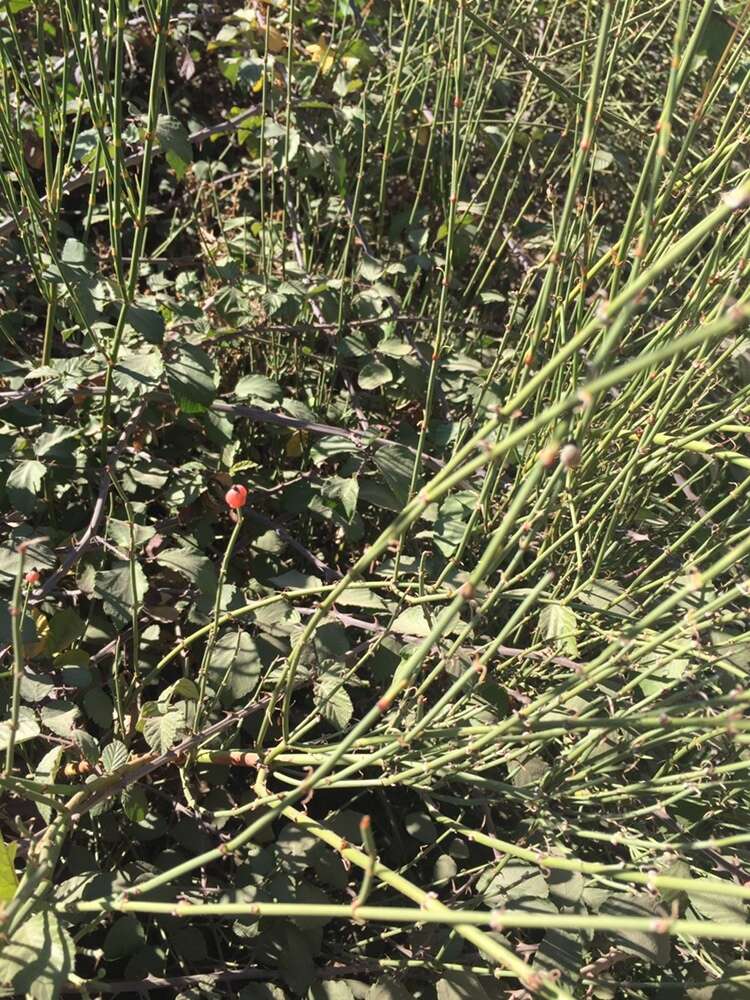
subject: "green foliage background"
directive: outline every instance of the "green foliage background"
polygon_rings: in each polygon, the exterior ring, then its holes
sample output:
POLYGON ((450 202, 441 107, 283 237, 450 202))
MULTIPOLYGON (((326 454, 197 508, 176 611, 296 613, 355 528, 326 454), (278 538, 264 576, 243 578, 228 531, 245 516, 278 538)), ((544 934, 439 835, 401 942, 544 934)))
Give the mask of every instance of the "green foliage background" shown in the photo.
POLYGON ((1 937, 0 980, 8 992, 46 1000, 65 993, 329 1000, 483 1000, 488 996, 741 998, 750 990, 748 735, 748 342, 750 16, 747 2, 614 0, 253 0, 249 2, 6 0, 0 7, 0 542, 1 937), (223 502, 232 482, 248 486, 248 505, 236 516, 223 502))

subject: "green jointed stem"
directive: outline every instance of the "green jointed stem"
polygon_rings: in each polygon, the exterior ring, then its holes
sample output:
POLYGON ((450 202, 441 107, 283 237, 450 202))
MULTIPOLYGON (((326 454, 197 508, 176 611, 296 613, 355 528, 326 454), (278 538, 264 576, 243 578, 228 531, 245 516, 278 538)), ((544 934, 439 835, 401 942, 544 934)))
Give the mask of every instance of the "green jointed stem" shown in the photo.
POLYGON ((642 294, 654 280, 677 262, 691 253, 713 232, 739 208, 744 208, 750 198, 750 181, 727 194, 720 205, 663 253, 661 257, 639 275, 638 279, 627 284, 622 291, 607 303, 600 315, 590 320, 540 369, 533 376, 503 407, 503 413, 509 415, 518 408, 569 358, 578 350, 601 325, 612 321, 619 310, 642 294))
POLYGON ((448 199, 447 228, 445 240, 445 261, 443 269, 436 326, 432 349, 426 396, 408 492, 407 501, 413 496, 419 471, 426 437, 432 413, 445 331, 444 327, 449 289, 451 285, 457 217, 457 204, 460 192, 461 174, 459 151, 463 100, 464 26, 464 0, 458 0, 458 9, 455 27, 456 46, 454 80, 450 191, 448 199))
MULTIPOLYGON (((391 923, 424 924, 439 923, 463 929, 485 927, 499 932, 506 928, 550 929, 599 932, 604 931, 629 931, 701 939, 750 941, 750 927, 742 921, 729 922, 661 917, 632 917, 615 915, 537 914, 518 910, 482 911, 466 910, 452 911, 440 904, 425 907, 353 906, 329 904, 279 903, 153 903, 124 900, 111 903, 94 901, 70 904, 68 911, 83 913, 112 911, 163 914, 180 917, 223 916, 229 919, 241 916, 345 919, 391 923)), ((465 934, 468 939, 492 958, 504 952, 502 959, 495 958, 509 968, 524 982, 534 982, 542 978, 518 958, 511 964, 512 953, 498 945, 494 938, 465 934)), ((541 995, 568 997, 567 991, 558 987, 555 993, 541 995)), ((376 876, 382 877, 380 870, 376 869, 376 876)), ((667 882, 691 881, 675 879, 667 882)), ((547 989, 554 988, 549 981, 547 989)))
MULTIPOLYGON (((212 619, 204 653, 198 675, 198 696, 193 724, 193 732, 199 731, 205 704, 207 683, 209 674, 211 659, 217 642, 221 620, 221 606, 225 581, 234 550, 243 525, 243 517, 241 507, 235 511, 236 518, 234 526, 225 550, 218 576, 212 619)), ((219 689, 214 694, 218 697, 219 689)))
POLYGON ((129 310, 135 296, 147 234, 147 211, 149 202, 151 169, 156 142, 156 133, 162 94, 169 21, 172 7, 172 0, 161 0, 152 64, 146 128, 139 186, 138 203, 133 222, 135 229, 129 270, 126 282, 121 290, 122 299, 108 354, 101 422, 102 432, 102 446, 106 451, 109 439, 114 373, 116 367, 129 310))
POLYGON ((21 696, 21 684, 24 674, 23 624, 25 605, 21 600, 24 572, 26 545, 20 545, 17 550, 17 567, 9 610, 13 656, 13 665, 10 720, 7 725, 8 731, 4 773, 5 778, 9 778, 13 771, 14 757, 19 719, 21 696))

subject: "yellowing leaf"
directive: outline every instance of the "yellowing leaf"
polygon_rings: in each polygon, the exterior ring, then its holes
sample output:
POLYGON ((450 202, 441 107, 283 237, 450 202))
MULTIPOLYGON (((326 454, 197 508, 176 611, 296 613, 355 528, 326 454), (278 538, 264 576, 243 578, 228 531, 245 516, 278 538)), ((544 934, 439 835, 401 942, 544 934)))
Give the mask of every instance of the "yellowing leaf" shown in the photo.
POLYGON ((273 54, 283 51, 287 45, 287 41, 280 31, 271 24, 268 29, 268 50, 273 54))
POLYGON ((310 57, 311 61, 320 65, 322 75, 327 75, 333 67, 335 59, 334 52, 325 36, 321 35, 317 43, 311 44, 306 46, 305 50, 310 57))
POLYGON ((6 844, 0 837, 0 902, 4 903, 10 901, 15 894, 18 884, 18 878, 15 871, 14 864, 14 860, 17 849, 17 843, 6 844))
POLYGON ((287 47, 287 37, 276 27, 272 23, 266 24, 266 20, 257 16, 256 13, 254 20, 253 28, 260 41, 261 46, 265 45, 266 32, 268 40, 268 52, 275 54, 284 51, 287 47))
POLYGON ((292 458, 297 458, 302 455, 304 446, 306 445, 309 436, 308 432, 301 430, 295 430, 290 437, 286 444, 285 451, 286 456, 292 458))
POLYGON ((37 632, 38 640, 35 642, 24 644, 24 653, 29 658, 34 658, 43 655, 46 649, 50 631, 50 627, 48 617, 35 608, 31 608, 29 612, 30 617, 34 620, 37 632))

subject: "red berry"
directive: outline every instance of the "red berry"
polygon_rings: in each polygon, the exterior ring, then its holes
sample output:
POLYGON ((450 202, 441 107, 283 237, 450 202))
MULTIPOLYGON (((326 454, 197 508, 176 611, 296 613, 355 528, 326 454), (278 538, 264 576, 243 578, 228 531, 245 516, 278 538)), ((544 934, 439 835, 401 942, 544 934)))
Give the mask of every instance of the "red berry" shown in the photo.
POLYGON ((24 578, 25 582, 29 585, 35 585, 39 582, 40 578, 40 574, 36 569, 32 569, 26 573, 24 578))
POLYGON ((225 496, 225 500, 228 506, 233 509, 237 509, 241 508, 246 504, 247 498, 247 489, 244 485, 238 484, 233 484, 227 492, 225 496))

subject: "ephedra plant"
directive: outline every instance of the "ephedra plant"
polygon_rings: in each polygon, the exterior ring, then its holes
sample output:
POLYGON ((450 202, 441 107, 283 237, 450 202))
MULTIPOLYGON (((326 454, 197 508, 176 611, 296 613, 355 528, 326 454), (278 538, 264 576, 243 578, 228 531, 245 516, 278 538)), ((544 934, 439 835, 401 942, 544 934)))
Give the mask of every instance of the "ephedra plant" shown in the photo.
POLYGON ((0 400, 3 765, 0 982, 17 994, 372 998, 743 996, 748 989, 748 612, 750 217, 748 4, 679 0, 309 2, 197 3, 6 0, 0 7, 0 235, 3 355, 0 400))

